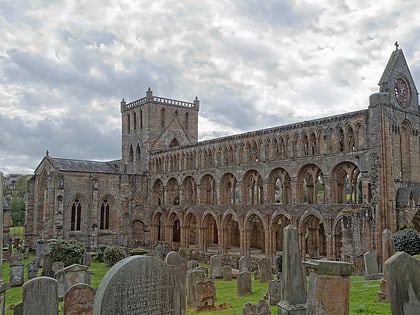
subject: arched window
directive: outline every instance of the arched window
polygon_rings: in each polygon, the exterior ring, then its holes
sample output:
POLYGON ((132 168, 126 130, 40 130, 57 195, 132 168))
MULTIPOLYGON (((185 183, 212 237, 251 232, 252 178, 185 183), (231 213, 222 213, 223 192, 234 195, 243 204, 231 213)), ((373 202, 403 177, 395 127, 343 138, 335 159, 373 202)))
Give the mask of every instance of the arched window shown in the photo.
POLYGON ((174 138, 169 145, 170 148, 173 147, 179 146, 179 141, 175 138, 174 138))
POLYGON ((101 205, 100 214, 100 224, 99 226, 101 230, 105 229, 109 229, 109 223, 110 207, 109 203, 106 198, 101 205))
POLYGON ((73 202, 72 206, 71 215, 71 225, 70 230, 73 231, 80 231, 81 227, 81 205, 78 199, 77 199, 73 202))
POLYGON ((141 153, 140 146, 141 145, 137 144, 136 151, 136 161, 139 161, 141 157, 141 153))
POLYGON ((129 156, 129 161, 133 161, 134 157, 134 154, 132 145, 130 145, 129 156))

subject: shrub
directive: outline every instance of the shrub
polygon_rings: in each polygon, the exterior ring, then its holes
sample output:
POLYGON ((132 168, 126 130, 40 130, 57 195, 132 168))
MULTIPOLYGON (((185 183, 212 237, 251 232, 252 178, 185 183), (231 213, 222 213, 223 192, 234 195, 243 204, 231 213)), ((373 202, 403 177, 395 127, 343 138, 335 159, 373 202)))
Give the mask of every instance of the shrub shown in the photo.
POLYGON ((125 251, 123 247, 119 246, 108 246, 105 250, 103 255, 105 263, 110 266, 112 266, 127 256, 125 251))
POLYGON ((407 229, 397 231, 394 237, 395 249, 398 251, 403 251, 413 256, 414 255, 420 254, 420 236, 418 232, 411 228, 407 228, 407 229))
POLYGON ((104 262, 104 252, 107 247, 108 246, 101 246, 100 245, 96 251, 96 258, 95 258, 97 262, 104 262))
POLYGON ((63 262, 66 267, 73 264, 78 264, 82 262, 83 256, 85 251, 84 244, 76 240, 67 240, 59 239, 58 241, 51 244, 50 256, 51 256, 54 262, 59 262, 59 261, 63 262))

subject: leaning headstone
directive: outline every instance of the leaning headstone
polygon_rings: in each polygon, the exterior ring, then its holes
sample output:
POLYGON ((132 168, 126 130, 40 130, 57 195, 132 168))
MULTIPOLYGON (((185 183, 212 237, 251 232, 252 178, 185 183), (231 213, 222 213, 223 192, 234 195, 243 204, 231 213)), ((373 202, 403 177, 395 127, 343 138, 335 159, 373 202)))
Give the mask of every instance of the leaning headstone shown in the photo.
POLYGON ((382 275, 378 273, 378 269, 377 258, 376 252, 367 252, 362 256, 364 257, 365 271, 365 279, 368 280, 376 280, 380 279, 382 275))
POLYGON ((186 260, 180 256, 178 252, 172 251, 167 254, 165 261, 173 271, 177 279, 179 285, 180 295, 181 314, 186 314, 186 299, 187 291, 186 287, 187 269, 186 260))
POLYGON ((187 302, 188 306, 196 306, 195 297, 195 290, 196 292, 195 284, 199 281, 204 281, 205 279, 205 275, 203 271, 201 270, 197 270, 193 269, 195 270, 189 270, 187 274, 187 302))
POLYGON ((307 314, 328 315, 328 314, 341 315, 347 315, 349 311, 350 285, 350 276, 353 270, 353 266, 351 263, 334 261, 318 260, 313 261, 303 262, 309 274, 309 280, 307 302, 307 314))
MULTIPOLYGON (((382 233, 382 255, 383 263, 393 255, 395 254, 395 245, 394 241, 393 234, 389 229, 385 229, 382 233)), ((387 300, 389 300, 388 294, 387 281, 385 274, 382 274, 382 277, 380 281, 380 289, 377 294, 378 300, 379 302, 387 300)))
POLYGON ((225 281, 231 281, 232 279, 232 267, 228 265, 226 265, 222 267, 222 273, 224 282, 225 281))
POLYGON ((42 314, 57 315, 58 313, 57 283, 55 279, 48 277, 38 277, 28 281, 23 285, 22 290, 23 314, 24 315, 42 314))
POLYGON ((63 307, 65 315, 89 315, 93 314, 93 307, 95 296, 96 290, 90 286, 83 283, 79 283, 71 287, 65 292, 64 299, 64 303, 63 307))
POLYGON ((251 274, 252 273, 244 271, 246 272, 240 272, 238 275, 237 280, 237 284, 238 296, 242 296, 251 294, 252 292, 252 287, 251 274))
POLYGON ((239 273, 246 271, 249 272, 251 271, 251 267, 250 258, 247 256, 241 256, 239 260, 239 273))
POLYGON ((404 252, 398 252, 385 262, 384 267, 385 276, 387 280, 388 292, 392 315, 396 315, 419 314, 420 306, 420 261, 404 252))
POLYGON ((195 295, 196 305, 196 310, 200 311, 198 310, 210 309, 214 308, 214 304, 216 299, 216 291, 214 283, 212 280, 207 280, 203 281, 200 281, 196 282, 195 286, 195 290, 196 296, 195 295))
POLYGON ((243 315, 271 315, 270 307, 269 306, 266 300, 262 299, 260 299, 257 304, 253 304, 249 302, 246 303, 243 307, 243 315))
POLYGON ((94 305, 94 315, 109 315, 118 314, 122 315, 141 314, 154 314, 177 315, 181 315, 181 309, 179 287, 178 282, 170 267, 164 262, 157 257, 145 256, 130 256, 116 263, 107 273, 100 283, 96 293, 94 305))
POLYGON ((27 267, 27 276, 28 280, 32 279, 38 276, 38 267, 35 261, 31 262, 30 262, 27 267))
POLYGON ((12 287, 21 286, 24 282, 24 264, 20 262, 15 262, 14 264, 10 265, 10 286, 12 287))
POLYGON ((283 286, 282 299, 278 304, 278 315, 306 315, 306 291, 305 276, 299 250, 297 228, 293 225, 289 225, 284 228, 283 249, 284 248, 282 265, 283 273, 283 286))
POLYGON ((281 280, 270 280, 268 284, 268 295, 267 293, 268 298, 268 302, 270 306, 275 306, 281 300, 282 296, 281 291, 282 293, 282 284, 281 280))
POLYGON ((223 257, 219 255, 214 255, 210 257, 210 266, 211 278, 215 278, 219 279, 222 278, 222 271, 223 257))
POLYGON ((272 272, 270 264, 265 257, 258 259, 258 269, 259 277, 261 282, 267 282, 271 280, 272 280, 272 272))

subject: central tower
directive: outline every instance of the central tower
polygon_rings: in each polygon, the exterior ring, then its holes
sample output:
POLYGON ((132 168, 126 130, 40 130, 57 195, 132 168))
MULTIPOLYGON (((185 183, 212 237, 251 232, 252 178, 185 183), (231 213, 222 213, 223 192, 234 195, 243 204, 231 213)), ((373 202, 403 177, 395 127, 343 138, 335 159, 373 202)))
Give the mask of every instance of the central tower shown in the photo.
POLYGON ((142 174, 149 170, 149 161, 150 153, 178 146, 183 146, 196 143, 198 140, 198 121, 199 101, 197 96, 193 103, 154 96, 150 87, 146 93, 145 97, 127 104, 124 99, 121 102, 122 128, 122 163, 124 173, 133 174, 142 174))

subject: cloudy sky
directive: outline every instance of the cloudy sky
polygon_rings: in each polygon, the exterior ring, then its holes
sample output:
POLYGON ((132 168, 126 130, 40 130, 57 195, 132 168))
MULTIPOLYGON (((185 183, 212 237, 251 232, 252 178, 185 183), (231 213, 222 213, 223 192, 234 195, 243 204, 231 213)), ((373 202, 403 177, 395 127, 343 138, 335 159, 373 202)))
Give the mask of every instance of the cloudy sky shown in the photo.
POLYGON ((200 100, 199 135, 200 140, 368 108, 368 96, 378 90, 377 84, 396 41, 400 43, 416 82, 420 82, 420 2, 416 0, 402 0, 383 3, 367 0, 283 0, 263 1, 187 0, 181 1, 159 0, 148 1, 138 0, 32 0, 0 1, 0 170, 6 173, 32 173, 48 149, 52 157, 98 160, 120 159, 121 126, 119 104, 123 97, 128 102, 144 97, 148 86, 152 88, 154 95, 193 102, 196 95, 200 100))

